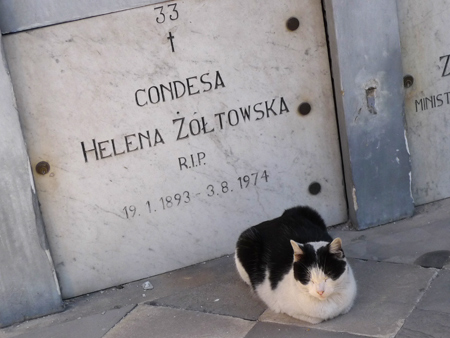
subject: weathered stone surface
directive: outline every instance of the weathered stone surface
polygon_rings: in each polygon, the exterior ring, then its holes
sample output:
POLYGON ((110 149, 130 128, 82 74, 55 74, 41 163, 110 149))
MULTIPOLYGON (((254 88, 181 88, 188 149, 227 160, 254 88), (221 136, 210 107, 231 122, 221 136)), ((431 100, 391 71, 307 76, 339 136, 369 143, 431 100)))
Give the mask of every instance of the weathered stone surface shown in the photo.
POLYGON ((105 336, 105 338, 145 338, 150 337, 170 338, 177 337, 181 338, 204 337, 227 338, 243 338, 256 322, 245 321, 241 319, 183 310, 142 305, 136 309, 109 332, 105 336))
MULTIPOLYGON (((446 313, 417 309, 416 308, 409 317, 400 331, 396 336, 396 338, 446 338, 449 336, 450 328, 450 315, 447 311, 446 313)), ((444 295, 448 298, 448 292, 444 295)))
POLYGON ((37 200, 35 188, 25 144, 22 133, 11 81, 4 56, 1 32, 0 33, 0 123, 2 129, 0 136, 0 286, 0 328, 26 319, 44 315, 62 310, 62 303, 58 285, 37 200))
POLYGON ((183 309, 224 315, 241 318, 248 320, 257 320, 267 307, 256 295, 252 293, 250 287, 241 280, 235 268, 233 257, 229 257, 227 263, 222 266, 217 266, 215 271, 217 276, 215 281, 195 288, 175 293, 169 296, 150 302, 151 305, 168 306, 183 309))
MULTIPOLYGON (((313 337, 354 338, 354 336, 415 338, 430 337, 446 337, 442 332, 448 333, 448 328, 450 271, 446 270, 425 269, 411 263, 410 265, 381 262, 350 260, 356 276, 359 290, 355 306, 348 314, 318 325, 311 326, 284 316, 275 316, 266 311, 254 327, 245 321, 245 330, 249 330, 247 338, 256 337, 313 337)), ((195 290, 204 290, 211 299, 217 294, 223 295, 225 289, 221 285, 221 280, 227 284, 235 273, 232 256, 221 258, 111 289, 67 301, 68 309, 64 312, 0 330, 0 337, 12 338, 33 332, 41 332, 44 328, 72 322, 84 325, 83 320, 118 306, 123 308, 125 304, 136 304, 151 300, 171 302, 174 306, 187 305, 187 290, 192 290, 200 297, 206 296, 195 290), (142 283, 149 280, 155 289, 143 292, 142 283), (180 300, 176 301, 176 295, 180 296, 180 300), (77 322, 78 317, 84 319, 77 322)), ((449 210, 447 206, 450 201, 442 201, 431 205, 420 207, 418 214, 411 219, 361 232, 351 233, 349 239, 364 235, 368 241, 382 234, 402 238, 402 232, 409 227, 428 229, 429 225, 448 217, 449 210)), ((211 335, 219 329, 225 332, 229 327, 229 320, 222 322, 223 316, 211 314, 196 313, 203 310, 198 306, 209 303, 192 300, 192 304, 200 311, 186 311, 159 307, 174 320, 172 311, 179 313, 190 313, 193 317, 176 317, 180 318, 192 318, 208 321, 213 318, 219 318, 219 323, 213 319, 214 327, 204 329, 211 335)), ((127 317, 117 326, 121 329, 116 335, 126 337, 134 332, 144 332, 148 337, 153 332, 139 315, 134 323, 127 323, 127 317)), ((235 280, 235 289, 229 289, 228 299, 248 298, 249 291, 241 281, 235 280)), ((70 332, 82 328, 68 325, 60 325, 60 337, 69 337, 70 332)), ((173 334, 172 327, 173 323, 168 323, 165 328, 155 325, 159 333, 173 334)), ((399 243, 397 248, 400 254, 410 254, 403 247, 411 246, 409 242, 399 243)), ((241 316, 249 319, 253 309, 247 309, 248 313, 241 316)), ((239 330, 235 337, 242 337, 246 334, 239 330)), ((436 236, 441 236, 441 232, 436 232, 436 236)), ((219 309, 206 306, 213 310, 219 309)))
POLYGON ((450 224, 450 199, 419 207, 416 211, 416 215, 411 218, 363 231, 343 231, 335 230, 331 231, 333 236, 342 238, 344 247, 345 254, 349 257, 372 260, 411 264, 414 264, 421 256, 438 251, 446 251, 450 250, 450 232, 448 231, 450 224))
POLYGON ((43 160, 50 164, 50 174, 35 176, 36 184, 63 295, 67 298, 143 278, 231 253, 240 232, 249 226, 280 215, 284 209, 300 204, 309 204, 322 213, 329 226, 347 220, 339 147, 322 13, 321 2, 286 0, 266 3, 262 7, 258 1, 217 0, 194 1, 146 7, 6 36, 5 44, 32 166, 43 160), (290 16, 300 19, 300 28, 290 32, 285 25, 290 16), (302 115, 296 111, 302 102, 308 102, 312 108, 310 114, 302 115), (320 195, 309 194, 308 189, 312 182, 321 183, 320 195))
POLYGON ((439 250, 435 251, 431 251, 426 253, 422 255, 416 259, 415 264, 427 268, 431 268, 442 269, 450 260, 450 251, 448 250, 439 250))
POLYGON ((351 260, 351 265, 354 271, 358 287, 358 295, 354 306, 350 312, 344 315, 317 325, 311 325, 282 314, 276 314, 268 310, 261 317, 262 321, 287 324, 330 331, 344 332, 374 337, 393 337, 400 328, 405 320, 414 308, 418 300, 424 292, 430 281, 437 272, 432 269, 425 269, 420 267, 407 265, 367 261, 351 260))
POLYGON ((112 310, 103 313, 77 319, 56 325, 52 325, 44 328, 36 329, 30 332, 15 337, 19 338, 58 338, 62 337, 67 338, 77 338, 81 337, 92 338, 101 338, 115 325, 135 307, 134 305, 112 310))
POLYGON ((420 309, 430 311, 446 313, 450 314, 450 297, 447 295, 450 291, 450 271, 446 270, 441 270, 433 281, 423 297, 422 298, 417 307, 420 309))
POLYGON ((358 336, 343 332, 336 332, 324 331, 315 329, 298 327, 297 326, 277 324, 261 322, 258 322, 250 331, 244 338, 271 338, 275 337, 292 338, 306 337, 311 338, 356 338, 362 336, 358 336))
POLYGON ((427 227, 411 227, 395 234, 389 233, 390 229, 396 231, 395 225, 389 225, 389 229, 380 229, 380 231, 370 234, 362 232, 353 238, 354 234, 349 235, 349 240, 346 240, 347 236, 344 232, 334 232, 333 235, 343 237, 345 253, 350 257, 373 260, 412 264, 423 255, 440 250, 445 251, 449 249, 449 244, 450 235, 448 229, 449 225, 448 220, 427 225, 427 227))
POLYGON ((407 135, 411 153, 412 175, 412 192, 414 196, 415 203, 419 205, 450 197, 450 178, 447 174, 450 170, 450 140, 448 136, 450 132, 449 111, 450 98, 449 93, 450 79, 449 75, 450 69, 449 57, 450 53, 450 35, 448 31, 448 23, 450 19, 450 14, 446 9, 449 5, 449 1, 445 0, 430 1, 412 0, 398 0, 398 9, 399 24, 402 52, 403 75, 410 75, 415 79, 411 87, 405 89, 405 108, 407 124, 407 135))
MULTIPOLYGON (((42 318, 7 328, 0 333, 0 337, 3 338, 3 333, 7 338, 30 332, 39 331, 43 328, 69 322, 81 318, 88 317, 114 309, 124 308, 130 305, 134 305, 180 293, 183 294, 188 290, 210 283, 219 284, 223 274, 230 275, 236 273, 232 256, 228 256, 198 264, 164 274, 111 288, 67 300, 64 302, 65 306, 64 312, 42 318), (147 281, 150 281, 154 287, 152 290, 143 290, 143 283, 147 281)), ((245 292, 240 293, 240 295, 250 295, 245 292)))

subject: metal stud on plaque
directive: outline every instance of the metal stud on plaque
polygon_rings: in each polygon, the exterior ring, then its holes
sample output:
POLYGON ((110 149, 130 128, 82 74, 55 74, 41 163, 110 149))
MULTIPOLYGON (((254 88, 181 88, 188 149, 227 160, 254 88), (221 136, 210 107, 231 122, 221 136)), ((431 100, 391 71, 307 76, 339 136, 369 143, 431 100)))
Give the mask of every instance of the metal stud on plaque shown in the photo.
POLYGON ((304 102, 300 104, 298 108, 298 112, 302 115, 308 115, 311 111, 312 107, 311 106, 308 102, 304 102))
POLYGON ((287 28, 291 31, 294 31, 298 29, 300 25, 300 21, 296 18, 294 17, 290 17, 292 18, 289 18, 286 24, 287 28))
POLYGON ((405 88, 409 88, 414 84, 414 80, 413 76, 409 75, 405 75, 403 79, 404 85, 405 88))
POLYGON ((46 175, 50 170, 50 166, 48 162, 42 161, 38 163, 35 168, 37 173, 41 175, 46 175))
POLYGON ((320 183, 316 182, 312 182, 314 183, 311 183, 308 189, 309 193, 312 195, 318 195, 321 191, 321 187, 320 183))

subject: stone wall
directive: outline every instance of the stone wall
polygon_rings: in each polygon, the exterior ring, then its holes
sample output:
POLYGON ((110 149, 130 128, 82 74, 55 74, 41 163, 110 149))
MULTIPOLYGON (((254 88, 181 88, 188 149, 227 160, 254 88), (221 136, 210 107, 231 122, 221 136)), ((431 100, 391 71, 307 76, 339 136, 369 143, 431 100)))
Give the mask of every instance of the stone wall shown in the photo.
POLYGON ((1 52, 0 75, 0 121, 2 128, 0 135, 0 265, 0 326, 6 326, 16 322, 62 310, 62 303, 58 284, 45 233, 36 193, 33 177, 21 129, 12 86, 1 44, 1 52))

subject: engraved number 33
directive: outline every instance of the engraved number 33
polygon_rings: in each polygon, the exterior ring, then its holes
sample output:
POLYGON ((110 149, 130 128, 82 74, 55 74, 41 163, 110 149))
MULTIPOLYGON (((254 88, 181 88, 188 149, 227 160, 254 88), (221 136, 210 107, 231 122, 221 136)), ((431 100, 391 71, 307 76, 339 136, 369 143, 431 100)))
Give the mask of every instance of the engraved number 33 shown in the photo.
MULTIPOLYGON (((166 18, 166 14, 164 12, 164 6, 157 6, 159 7, 155 7, 154 10, 159 10, 159 14, 157 18, 156 17, 156 22, 160 24, 165 22, 166 18)), ((174 4, 170 4, 166 6, 168 7, 172 7, 169 15, 169 19, 173 21, 178 19, 179 15, 178 11, 176 9, 177 4, 176 3, 174 4)))

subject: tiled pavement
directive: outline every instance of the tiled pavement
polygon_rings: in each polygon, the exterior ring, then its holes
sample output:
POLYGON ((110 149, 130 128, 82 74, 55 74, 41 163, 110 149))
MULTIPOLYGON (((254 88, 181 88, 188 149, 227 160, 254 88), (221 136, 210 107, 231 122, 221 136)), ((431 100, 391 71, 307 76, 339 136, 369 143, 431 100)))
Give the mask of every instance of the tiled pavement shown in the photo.
POLYGON ((317 325, 310 325, 287 316, 271 312, 252 294, 236 273, 232 255, 223 257, 169 273, 66 301, 66 310, 61 313, 19 324, 0 330, 0 338, 20 337, 25 338, 82 338, 212 337, 253 338, 274 337, 347 338, 354 337, 386 337, 409 338, 450 337, 450 199, 419 207, 413 218, 359 232, 333 229, 332 234, 343 239, 345 252, 353 268, 358 286, 358 295, 353 309, 347 314, 317 325), (151 290, 144 290, 142 284, 148 280, 155 287, 151 290))

